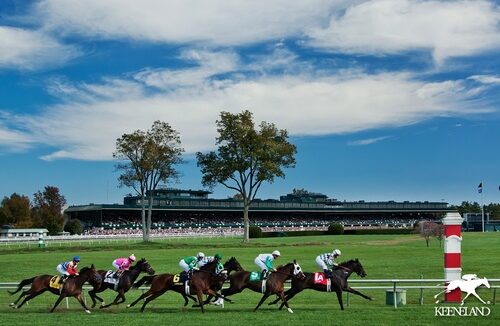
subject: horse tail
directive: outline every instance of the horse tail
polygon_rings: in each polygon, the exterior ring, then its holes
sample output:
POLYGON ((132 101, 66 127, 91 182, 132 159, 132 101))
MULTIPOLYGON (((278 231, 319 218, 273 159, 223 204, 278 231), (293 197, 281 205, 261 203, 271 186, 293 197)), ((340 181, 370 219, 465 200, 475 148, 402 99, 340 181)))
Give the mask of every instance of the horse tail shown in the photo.
POLYGON ((11 295, 15 294, 21 290, 24 286, 31 284, 36 277, 34 277, 32 278, 23 280, 19 283, 18 288, 14 291, 8 291, 11 295))
POLYGON ((151 284, 155 275, 150 275, 152 276, 145 276, 143 277, 138 281, 134 284, 133 283, 133 288, 138 288, 144 284, 151 284))

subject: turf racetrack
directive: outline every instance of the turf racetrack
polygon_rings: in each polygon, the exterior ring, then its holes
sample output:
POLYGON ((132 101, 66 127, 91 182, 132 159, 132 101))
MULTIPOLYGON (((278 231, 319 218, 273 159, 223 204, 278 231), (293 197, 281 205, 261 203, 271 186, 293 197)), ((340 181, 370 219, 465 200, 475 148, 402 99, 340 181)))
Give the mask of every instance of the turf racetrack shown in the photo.
MULTIPOLYGON (((42 294, 17 311, 7 306, 18 296, 11 296, 3 289, 0 294, 0 321, 2 325, 126 325, 331 325, 415 325, 500 324, 500 305, 489 304, 491 315, 487 317, 435 317, 434 289, 424 291, 424 305, 418 305, 420 290, 416 289, 407 291, 407 305, 398 309, 385 305, 385 290, 359 290, 373 298, 371 302, 357 296, 350 295, 350 305, 341 311, 334 293, 325 293, 307 290, 299 294, 289 302, 295 314, 277 310, 277 306, 269 306, 265 302, 257 312, 252 312, 262 295, 248 290, 231 297, 236 303, 225 305, 224 309, 212 305, 208 306, 204 315, 198 308, 182 307, 183 299, 178 293, 168 292, 148 305, 144 313, 139 312, 140 304, 127 310, 126 305, 139 296, 141 291, 131 290, 126 294, 127 300, 124 304, 103 310, 93 309, 92 314, 86 314, 75 299, 70 298, 70 309, 66 309, 64 300, 52 315, 49 311, 57 297, 49 293, 42 294)), ((246 270, 256 270, 253 260, 260 253, 279 249, 282 255, 278 263, 283 264, 296 259, 306 273, 319 270, 314 261, 316 255, 338 248, 343 252, 341 261, 358 257, 367 274, 367 279, 394 279, 443 278, 443 251, 437 240, 432 240, 429 249, 425 245, 425 241, 417 235, 353 235, 349 236, 330 236, 254 239, 251 244, 243 245, 240 239, 194 239, 160 240, 148 245, 137 242, 116 242, 98 245, 83 244, 76 247, 49 247, 45 249, 0 247, 0 282, 16 282, 42 273, 55 274, 55 265, 76 255, 81 255, 80 268, 94 263, 98 269, 110 269, 113 258, 133 253, 138 257, 146 257, 158 274, 179 272, 178 262, 181 258, 202 251, 209 256, 219 252, 224 256, 223 261, 234 255, 246 270)), ((462 261, 463 273, 474 273, 481 277, 500 278, 500 233, 465 233, 462 239, 462 261)), ((493 293, 492 289, 479 289, 478 294, 485 300, 492 300, 493 293)), ((100 294, 108 304, 114 297, 115 293, 108 290, 100 294)), ((466 301, 466 306, 483 306, 478 300, 472 296, 466 301)), ((360 279, 354 273, 350 279, 360 279)), ((91 300, 86 296, 89 307, 91 300)))

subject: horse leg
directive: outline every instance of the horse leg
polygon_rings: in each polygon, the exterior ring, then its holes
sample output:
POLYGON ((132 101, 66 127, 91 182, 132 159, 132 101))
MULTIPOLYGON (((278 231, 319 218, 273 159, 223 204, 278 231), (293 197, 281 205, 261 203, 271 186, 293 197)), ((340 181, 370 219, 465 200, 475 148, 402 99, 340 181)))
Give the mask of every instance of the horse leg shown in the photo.
POLYGON ((348 287, 344 290, 346 291, 360 296, 368 300, 372 301, 372 298, 363 294, 356 290, 349 287, 348 287))
POLYGON ((47 290, 41 290, 43 291, 28 294, 28 295, 24 297, 24 299, 21 303, 21 304, 17 306, 13 306, 14 309, 17 309, 21 307, 27 302, 37 296, 45 292, 47 290))
POLYGON ((282 304, 280 308, 281 310, 283 303, 287 308, 288 312, 293 313, 293 311, 289 306, 286 298, 283 292, 279 292, 278 294, 281 300, 282 300, 282 304))
POLYGON ((265 293, 254 310, 254 313, 262 304, 270 295, 270 293, 265 293))
POLYGON ((120 292, 116 297, 112 303, 105 305, 101 305, 100 308, 101 309, 110 307, 112 305, 116 305, 121 296, 120 292))
POLYGON ((102 304, 104 304, 104 300, 98 296, 97 295, 96 291, 93 289, 88 292, 89 295, 92 300, 92 304, 91 308, 94 308, 96 305, 96 299, 102 304))
MULTIPOLYGON (((289 289, 289 290, 285 292, 285 293, 285 297, 287 302, 292 298, 298 293, 300 292, 298 291, 289 291, 293 289, 289 289), (286 294, 287 293, 288 291, 288 294, 286 294)), ((282 302, 279 308, 279 310, 282 310, 283 306, 285 305, 284 302, 282 302)))
MULTIPOLYGON (((276 299, 269 303, 267 304, 270 305, 277 304, 280 299, 278 296, 276 299)), ((284 294, 286 295, 284 296, 288 296, 289 293, 292 292, 292 288, 288 289, 287 292, 286 290, 284 294)))
POLYGON ((11 307, 17 306, 16 305, 21 299, 22 298, 27 295, 31 293, 29 292, 32 290, 27 290, 22 292, 18 299, 11 303, 10 304, 11 307))
POLYGON ((198 302, 200 303, 200 307, 203 314, 204 313, 204 309, 203 294, 201 291, 198 291, 197 294, 198 302))
POLYGON ((58 298, 53 307, 50 311, 52 313, 59 304, 66 296, 66 294, 61 294, 58 298))
POLYGON ((343 301, 342 295, 342 291, 341 290, 337 290, 339 291, 336 291, 336 293, 338 300, 341 310, 344 310, 343 301))
POLYGON ((159 291, 161 292, 154 293, 147 297, 142 306, 140 310, 142 312, 144 312, 145 306, 151 301, 155 299, 167 291, 166 289, 163 291, 159 291))
POLYGON ((89 309, 86 306, 84 301, 82 300, 81 293, 75 296, 75 297, 79 302, 84 309, 86 313, 90 314, 91 313, 89 309))
POLYGON ((152 292, 151 289, 146 292, 141 294, 141 296, 139 297, 134 301, 126 306, 128 308, 135 306, 139 301, 144 299, 153 294, 153 290, 152 292))

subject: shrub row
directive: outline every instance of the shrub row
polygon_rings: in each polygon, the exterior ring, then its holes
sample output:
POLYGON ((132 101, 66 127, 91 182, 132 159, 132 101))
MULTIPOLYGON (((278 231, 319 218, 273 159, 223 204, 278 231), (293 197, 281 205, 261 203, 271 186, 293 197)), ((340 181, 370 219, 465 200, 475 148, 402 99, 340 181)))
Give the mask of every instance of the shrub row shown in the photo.
POLYGON ((332 226, 331 224, 328 231, 288 231, 266 232, 262 232, 261 228, 256 226, 250 226, 250 238, 263 238, 282 237, 305 236, 330 235, 336 235, 340 234, 353 235, 381 234, 410 234, 414 231, 411 229, 368 229, 346 230, 341 229, 341 232, 338 227, 330 228, 332 226))

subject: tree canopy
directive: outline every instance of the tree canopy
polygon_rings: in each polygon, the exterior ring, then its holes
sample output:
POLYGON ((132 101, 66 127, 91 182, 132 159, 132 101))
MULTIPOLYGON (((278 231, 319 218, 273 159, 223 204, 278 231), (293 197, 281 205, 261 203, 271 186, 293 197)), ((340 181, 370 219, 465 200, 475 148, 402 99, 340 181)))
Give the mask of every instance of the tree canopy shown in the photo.
POLYGON ((198 165, 203 175, 202 180, 203 185, 212 188, 216 185, 220 184, 240 194, 244 204, 244 224, 245 228, 244 241, 249 241, 249 223, 248 212, 250 205, 255 198, 263 182, 273 183, 276 177, 285 178, 284 169, 294 167, 295 161, 296 147, 288 141, 288 134, 286 130, 277 128, 274 124, 262 121, 257 130, 253 121, 253 116, 250 111, 246 110, 239 113, 221 112, 220 119, 216 121, 218 136, 216 140, 217 150, 206 153, 197 152, 198 165))

